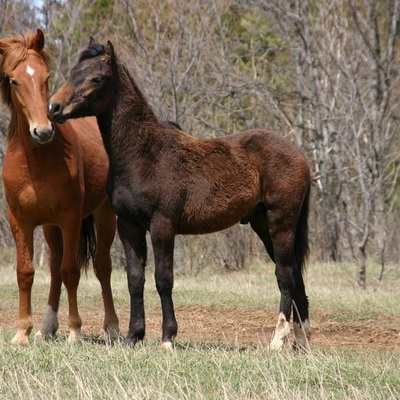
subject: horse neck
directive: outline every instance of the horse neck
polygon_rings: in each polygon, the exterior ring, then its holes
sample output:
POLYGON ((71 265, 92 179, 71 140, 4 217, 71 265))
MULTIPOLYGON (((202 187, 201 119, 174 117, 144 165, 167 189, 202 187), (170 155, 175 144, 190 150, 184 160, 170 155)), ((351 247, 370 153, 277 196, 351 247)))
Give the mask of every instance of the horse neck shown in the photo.
POLYGON ((116 71, 114 70, 115 82, 113 89, 113 100, 106 112, 97 117, 99 126, 107 152, 113 165, 126 162, 130 163, 135 160, 135 155, 142 154, 141 149, 148 144, 149 140, 153 142, 159 140, 158 129, 160 122, 134 81, 123 65, 117 64, 116 71), (129 159, 125 160, 126 154, 129 154, 129 159))
POLYGON ((18 111, 12 106, 10 107, 11 115, 10 120, 8 128, 7 142, 17 142, 21 143, 25 146, 27 144, 31 144, 30 137, 29 129, 29 125, 27 120, 23 113, 18 111))

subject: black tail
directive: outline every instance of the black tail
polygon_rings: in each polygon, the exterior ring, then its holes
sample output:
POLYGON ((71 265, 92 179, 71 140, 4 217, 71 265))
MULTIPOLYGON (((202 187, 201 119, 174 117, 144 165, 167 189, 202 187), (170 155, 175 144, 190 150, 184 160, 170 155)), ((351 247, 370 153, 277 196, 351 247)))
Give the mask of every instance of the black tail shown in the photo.
POLYGON ((81 269, 87 270, 89 265, 90 258, 93 259, 96 251, 97 243, 94 219, 93 215, 90 215, 82 220, 81 229, 81 233, 79 250, 78 257, 78 264, 81 269))
POLYGON ((296 264, 302 273, 305 269, 305 264, 308 257, 309 251, 308 226, 309 205, 310 197, 310 189, 311 185, 309 184, 303 203, 296 228, 295 249, 295 254, 296 264))

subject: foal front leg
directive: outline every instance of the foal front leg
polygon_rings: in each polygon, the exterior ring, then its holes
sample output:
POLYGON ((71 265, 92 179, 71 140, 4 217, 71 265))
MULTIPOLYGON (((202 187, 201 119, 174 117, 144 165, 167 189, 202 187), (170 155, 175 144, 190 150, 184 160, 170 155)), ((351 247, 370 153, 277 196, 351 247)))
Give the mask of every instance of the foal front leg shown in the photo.
POLYGON ((131 224, 118 217, 117 226, 119 235, 124 248, 127 264, 127 273, 128 287, 130 295, 130 317, 128 334, 125 340, 125 344, 132 346, 143 339, 145 334, 145 323, 144 300, 145 268, 147 257, 146 230, 139 226, 131 224))
POLYGON ((155 260, 155 277, 156 287, 160 297, 162 309, 162 341, 161 346, 166 349, 172 349, 178 328, 175 316, 172 297, 173 281, 173 258, 175 233, 170 222, 165 219, 159 218, 153 222, 150 230, 155 260))

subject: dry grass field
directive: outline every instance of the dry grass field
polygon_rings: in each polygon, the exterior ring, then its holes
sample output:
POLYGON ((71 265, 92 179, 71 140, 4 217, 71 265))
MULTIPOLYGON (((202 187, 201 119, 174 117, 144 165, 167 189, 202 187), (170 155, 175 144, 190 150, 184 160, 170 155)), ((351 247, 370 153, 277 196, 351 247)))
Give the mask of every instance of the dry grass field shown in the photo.
MULTIPOLYGON (((84 341, 73 346, 67 343, 67 308, 65 291, 61 300, 59 337, 56 341, 33 343, 27 348, 14 348, 9 343, 15 330, 17 314, 17 289, 15 273, 11 267, 3 267, 0 287, 0 398, 59 399, 69 398, 90 399, 116 398, 215 399, 400 399, 400 267, 395 266, 376 291, 372 286, 366 290, 357 289, 353 276, 355 269, 354 265, 317 264, 309 265, 306 282, 311 306, 311 317, 313 332, 310 354, 305 355, 288 349, 278 353, 267 350, 274 327, 279 299, 279 293, 273 274, 273 266, 256 266, 248 271, 209 273, 205 270, 197 276, 176 276, 174 298, 179 329, 175 350, 170 354, 159 349, 158 343, 161 332, 161 313, 158 296, 153 282, 152 269, 148 269, 145 296, 147 335, 144 343, 132 349, 118 343, 112 346, 106 343, 101 329, 103 312, 98 283, 91 272, 82 278, 79 291, 80 311, 83 321, 84 341)), ((128 331, 129 303, 125 273, 117 269, 113 275, 113 286, 117 310, 123 332, 128 331)), ((34 324, 39 326, 46 302, 49 279, 47 271, 37 271, 33 292, 34 324)), ((377 270, 371 267, 369 279, 372 283, 377 270)))

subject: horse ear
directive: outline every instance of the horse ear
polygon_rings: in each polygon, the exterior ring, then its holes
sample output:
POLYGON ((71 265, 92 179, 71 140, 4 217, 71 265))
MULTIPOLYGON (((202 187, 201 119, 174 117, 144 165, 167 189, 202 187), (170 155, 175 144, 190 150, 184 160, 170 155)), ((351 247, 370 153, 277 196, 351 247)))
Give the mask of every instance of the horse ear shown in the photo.
POLYGON ((94 38, 92 37, 94 36, 90 36, 89 44, 88 47, 93 45, 97 43, 96 42, 94 38))
POLYGON ((113 64, 115 60, 115 57, 114 48, 111 42, 109 41, 107 41, 107 45, 105 47, 105 53, 108 57, 108 62, 109 64, 113 64))
POLYGON ((41 52, 44 47, 45 40, 44 36, 44 32, 40 29, 37 29, 37 31, 35 41, 35 45, 34 47, 37 52, 41 52))

